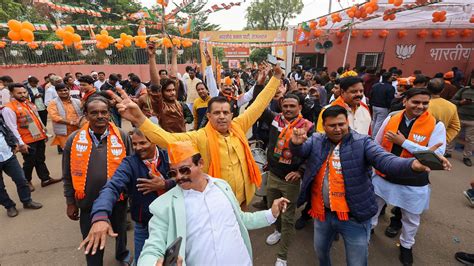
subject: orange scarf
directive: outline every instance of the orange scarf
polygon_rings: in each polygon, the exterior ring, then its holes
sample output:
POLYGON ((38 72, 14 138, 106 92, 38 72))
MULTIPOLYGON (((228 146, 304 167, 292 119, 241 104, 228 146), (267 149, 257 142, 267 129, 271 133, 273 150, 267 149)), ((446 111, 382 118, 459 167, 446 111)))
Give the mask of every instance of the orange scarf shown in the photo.
MULTIPOLYGON (((364 103, 361 100, 360 105, 360 106, 355 109, 353 109, 346 103, 345 102, 341 96, 340 96, 329 105, 333 106, 337 105, 342 107, 346 109, 351 109, 355 116, 355 110, 356 112, 357 108, 362 107, 366 109, 369 113, 369 117, 370 115, 370 110, 368 106, 364 103)), ((372 134, 372 127, 370 126, 369 128, 368 135, 371 136, 372 134)))
MULTIPOLYGON (((253 183, 259 188, 261 184, 261 174, 252 154, 245 134, 233 120, 229 131, 236 136, 240 141, 244 148, 245 154, 245 158, 247 163, 250 180, 253 183)), ((210 151, 210 164, 209 168, 208 173, 211 177, 221 178, 221 166, 220 161, 219 144, 218 133, 212 126, 209 122, 205 127, 205 131, 208 138, 208 144, 210 151)))
MULTIPOLYGON (((407 139, 422 146, 427 146, 429 142, 432 133, 436 125, 436 119, 427 111, 415 120, 415 121, 410 131, 407 139)), ((386 151, 391 152, 393 147, 393 142, 386 139, 385 135, 389 131, 396 133, 403 118, 406 111, 401 111, 391 117, 385 128, 383 132, 383 137, 381 145, 386 151)), ((403 150, 399 157, 406 158, 410 158, 414 156, 411 153, 404 149, 403 150)), ((376 174, 384 178, 385 174, 384 174, 377 170, 376 174)))
MULTIPOLYGON (((74 190, 76 199, 80 200, 85 198, 85 191, 88 166, 92 149, 92 145, 95 145, 92 140, 89 131, 89 122, 86 122, 79 131, 74 138, 71 147, 71 154, 70 167, 74 190)), ((126 149, 118 129, 114 124, 109 122, 109 134, 107 137, 107 178, 110 179, 126 155, 126 149)), ((123 195, 121 195, 121 199, 123 199, 123 195)))
POLYGON ((280 133, 278 137, 277 142, 275 146, 273 156, 279 159, 279 162, 282 163, 291 164, 291 160, 292 156, 289 148, 289 144, 294 128, 304 128, 307 124, 307 123, 311 125, 309 121, 303 119, 300 113, 292 122, 286 121, 282 115, 276 116, 272 123, 276 123, 279 128, 284 127, 280 133))
POLYGON ((340 143, 338 144, 326 160, 315 177, 312 186, 311 208, 308 213, 313 217, 321 221, 325 221, 325 211, 323 195, 323 183, 326 170, 329 164, 328 182, 329 180, 329 202, 331 211, 336 212, 337 216, 340 221, 345 221, 349 220, 349 208, 345 198, 345 190, 344 179, 339 154, 340 143))

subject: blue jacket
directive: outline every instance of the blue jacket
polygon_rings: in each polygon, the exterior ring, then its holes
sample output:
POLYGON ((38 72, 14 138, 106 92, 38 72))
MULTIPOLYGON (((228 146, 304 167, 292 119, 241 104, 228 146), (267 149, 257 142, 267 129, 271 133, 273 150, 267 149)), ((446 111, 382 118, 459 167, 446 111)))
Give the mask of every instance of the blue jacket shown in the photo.
MULTIPOLYGON (((145 195, 138 191, 136 186, 138 178, 148 178, 149 170, 137 154, 134 154, 123 159, 123 160, 112 177, 105 185, 100 192, 99 196, 94 202, 91 213, 92 222, 103 220, 108 220, 112 213, 113 208, 119 197, 122 192, 126 194, 130 197, 130 210, 132 219, 136 222, 147 225, 152 215, 149 211, 149 205, 159 196, 155 193, 149 193, 145 195)), ((159 154, 161 161, 158 171, 166 178, 169 170, 169 161, 167 152, 160 149, 159 154)), ((176 184, 172 179, 166 179, 166 190, 171 189, 176 184)))
MULTIPOLYGON (((352 130, 349 134, 343 138, 340 148, 340 156, 346 193, 346 200, 350 210, 350 214, 359 222, 366 221, 376 214, 378 208, 376 203, 374 190, 371 182, 372 170, 372 166, 384 173, 395 176, 410 176, 412 177, 416 175, 411 168, 413 158, 407 159, 401 158, 387 152, 372 139, 368 136, 359 134, 352 130)), ((301 145, 294 145, 290 142, 290 149, 295 156, 307 159, 306 164, 306 168, 302 182, 301 192, 297 204, 299 206, 310 200, 312 184, 315 177, 328 156, 331 147, 330 142, 326 135, 317 133, 312 135, 306 142, 301 145)))

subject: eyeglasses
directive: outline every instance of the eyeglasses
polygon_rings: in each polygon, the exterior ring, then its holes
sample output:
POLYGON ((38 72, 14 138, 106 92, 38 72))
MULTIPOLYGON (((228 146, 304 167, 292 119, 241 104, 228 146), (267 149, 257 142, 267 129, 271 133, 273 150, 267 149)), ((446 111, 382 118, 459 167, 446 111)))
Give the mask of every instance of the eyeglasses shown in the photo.
POLYGON ((173 169, 169 171, 168 172, 168 177, 171 178, 176 178, 178 176, 178 172, 182 175, 189 175, 191 172, 191 167, 189 166, 183 166, 178 169, 177 170, 173 169))

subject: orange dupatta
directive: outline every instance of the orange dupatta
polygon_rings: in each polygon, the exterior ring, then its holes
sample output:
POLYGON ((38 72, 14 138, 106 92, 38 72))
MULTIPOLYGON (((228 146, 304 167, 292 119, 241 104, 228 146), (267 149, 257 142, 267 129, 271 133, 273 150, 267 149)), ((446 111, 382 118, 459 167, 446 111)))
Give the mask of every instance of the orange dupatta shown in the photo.
MULTIPOLYGON (((245 134, 233 120, 230 128, 230 132, 234 134, 240 141, 244 148, 250 181, 258 187, 260 187, 261 183, 261 174, 252 154, 245 134)), ((210 151, 210 163, 208 173, 211 177, 221 178, 221 169, 218 136, 219 133, 212 127, 211 123, 209 123, 204 127, 205 131, 208 138, 208 144, 210 151)))
POLYGON ((339 155, 339 150, 340 144, 338 144, 323 164, 315 177, 312 187, 311 208, 308 213, 313 217, 321 221, 325 221, 325 209, 323 195, 323 182, 327 167, 329 166, 328 180, 329 182, 329 199, 330 209, 336 213, 340 221, 345 221, 349 220, 349 208, 345 198, 345 191, 344 178, 342 172, 342 168, 339 155))
MULTIPOLYGON (((80 200, 85 198, 85 191, 88 166, 92 149, 93 142, 89 133, 89 122, 86 122, 79 131, 74 138, 71 147, 71 154, 70 167, 73 185, 76 199, 80 200)), ((122 161, 126 156, 126 149, 118 129, 114 124, 109 122, 109 134, 107 137, 107 179, 111 178, 122 161)), ((121 199, 123 199, 123 195, 121 195, 121 199)))

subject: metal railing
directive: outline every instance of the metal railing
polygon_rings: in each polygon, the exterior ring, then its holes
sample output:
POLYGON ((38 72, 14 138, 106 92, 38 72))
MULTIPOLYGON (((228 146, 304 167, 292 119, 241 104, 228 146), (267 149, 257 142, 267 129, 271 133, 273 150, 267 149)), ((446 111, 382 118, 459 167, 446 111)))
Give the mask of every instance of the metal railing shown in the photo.
MULTIPOLYGON (((102 50, 98 49, 94 44, 84 44, 82 50, 77 50, 72 47, 65 47, 64 50, 56 50, 53 45, 48 44, 33 50, 26 45, 8 45, 4 48, 0 50, 0 65, 23 65, 46 64, 79 61, 84 61, 84 64, 102 65, 143 64, 148 64, 148 57, 146 49, 139 48, 134 46, 118 50, 115 46, 111 45, 108 49, 102 50)), ((199 48, 196 46, 179 51, 178 57, 178 64, 184 64, 194 62, 200 62, 199 48)), ((163 50, 158 50, 156 57, 158 64, 165 64, 165 54, 163 50)), ((168 52, 168 63, 171 59, 171 51, 168 52)))

